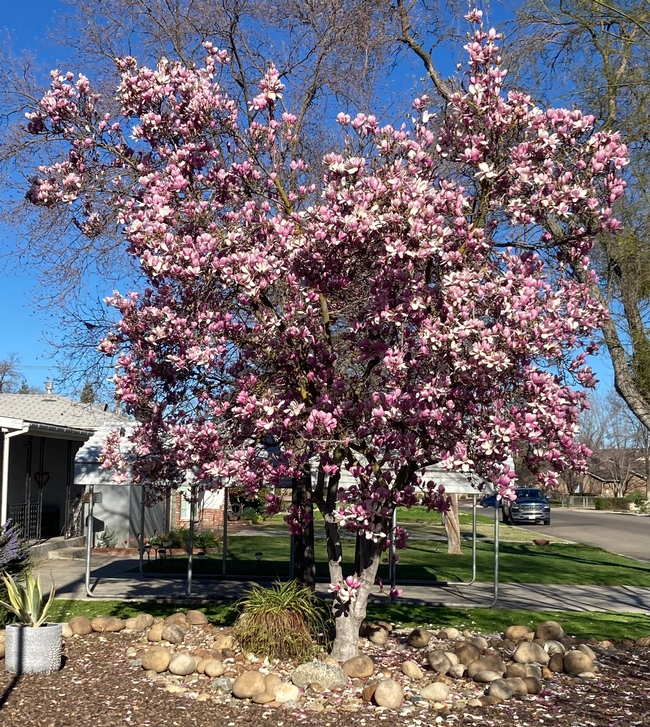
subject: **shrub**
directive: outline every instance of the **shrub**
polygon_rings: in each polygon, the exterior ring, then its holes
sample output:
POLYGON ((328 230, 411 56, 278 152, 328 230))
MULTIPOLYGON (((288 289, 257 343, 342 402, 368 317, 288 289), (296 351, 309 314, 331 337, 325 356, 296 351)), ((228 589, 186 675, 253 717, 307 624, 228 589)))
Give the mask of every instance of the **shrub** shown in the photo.
POLYGON ((626 495, 626 499, 630 502, 639 507, 643 506, 647 504, 647 499, 645 493, 639 491, 635 491, 626 495))
MULTIPOLYGON (((14 578, 18 578, 28 569, 30 564, 29 555, 26 542, 20 537, 20 529, 9 522, 0 527, 0 571, 14 578)), ((7 601, 8 595, 5 585, 0 583, 0 600, 7 601)), ((0 623, 6 622, 8 612, 6 608, 0 606, 0 623)))
POLYGON ((326 642, 327 634, 328 610, 323 602, 308 588, 303 586, 294 580, 283 584, 277 581, 271 588, 255 586, 237 603, 241 611, 234 628, 234 634, 244 650, 255 654, 281 659, 291 658, 308 659, 326 642))
POLYGON ((629 510, 630 501, 626 498, 608 497, 596 497, 594 501, 596 511, 597 510, 602 510, 625 511, 629 510))
POLYGON ((203 549, 212 548, 220 548, 220 540, 213 531, 206 530, 195 533, 194 542, 195 547, 203 549))

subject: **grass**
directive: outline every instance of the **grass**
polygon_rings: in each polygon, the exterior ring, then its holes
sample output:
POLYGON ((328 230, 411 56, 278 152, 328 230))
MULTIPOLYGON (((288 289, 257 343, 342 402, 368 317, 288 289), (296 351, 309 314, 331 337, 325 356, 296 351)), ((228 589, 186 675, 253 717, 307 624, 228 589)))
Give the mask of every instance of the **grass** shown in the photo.
MULTIPOLYGON (((634 639, 650 633, 650 617, 643 614, 611 613, 605 612, 526 611, 502 609, 443 609, 419 605, 397 604, 370 604, 368 608, 368 619, 373 620, 383 619, 403 627, 426 626, 432 628, 441 628, 449 626, 490 634, 502 632, 509 624, 527 624, 533 626, 545 620, 557 620, 569 635, 586 638, 593 637, 599 640, 610 638, 627 638, 634 639)), ((83 615, 90 618, 106 615, 126 618, 145 612, 158 616, 166 616, 175 611, 185 611, 191 608, 197 608, 196 604, 141 602, 103 601, 88 601, 55 599, 48 615, 52 621, 66 621, 74 616, 83 615)), ((201 606, 211 622, 226 626, 233 626, 238 612, 231 602, 220 601, 201 606)))
MULTIPOLYGON (((499 578, 501 583, 523 583, 618 586, 650 586, 650 565, 587 545, 556 543, 541 547, 528 543, 507 542, 500 544, 499 578)), ((397 566, 397 580, 434 581, 466 581, 471 576, 471 545, 466 543, 463 556, 450 556, 446 554, 446 543, 441 541, 413 540, 405 551, 400 551, 400 561, 397 566)), ((227 565, 227 575, 260 575, 270 577, 289 577, 289 540, 285 537, 238 536, 230 538, 227 565), (257 550, 264 554, 259 564, 253 556, 257 550)), ((491 580, 493 571, 493 548, 491 543, 479 542, 477 546, 477 580, 491 580)), ((175 556, 162 561, 152 561, 144 567, 151 573, 184 573, 187 567, 187 557, 175 556)), ((194 571, 197 575, 221 572, 221 555, 207 557, 201 561, 194 560, 194 571)), ((316 543, 317 577, 328 578, 328 573, 324 540, 318 539, 316 543)), ((343 561, 348 564, 347 576, 354 559, 354 540, 343 540, 343 561)), ((385 581, 388 577, 388 565, 381 564, 379 574, 385 581)))

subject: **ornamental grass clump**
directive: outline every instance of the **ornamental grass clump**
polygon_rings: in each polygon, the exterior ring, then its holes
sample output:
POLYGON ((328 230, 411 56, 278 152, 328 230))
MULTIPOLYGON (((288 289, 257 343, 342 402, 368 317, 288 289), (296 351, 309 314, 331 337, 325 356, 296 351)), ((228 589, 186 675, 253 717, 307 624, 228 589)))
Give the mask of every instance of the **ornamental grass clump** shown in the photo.
MULTIPOLYGON (((12 577, 20 577, 28 568, 30 563, 29 554, 26 543, 20 536, 20 528, 8 522, 0 527, 0 571, 12 577)), ((0 623, 6 622, 9 611, 0 603, 0 623)), ((0 602, 6 601, 8 597, 7 588, 0 582, 0 602)))
POLYGON ((328 630, 327 609, 323 603, 313 592, 296 581, 290 581, 286 583, 275 582, 271 588, 256 586, 239 602, 240 613, 234 628, 234 635, 241 645, 244 651, 279 659, 295 658, 300 659, 308 659, 326 643, 328 630))

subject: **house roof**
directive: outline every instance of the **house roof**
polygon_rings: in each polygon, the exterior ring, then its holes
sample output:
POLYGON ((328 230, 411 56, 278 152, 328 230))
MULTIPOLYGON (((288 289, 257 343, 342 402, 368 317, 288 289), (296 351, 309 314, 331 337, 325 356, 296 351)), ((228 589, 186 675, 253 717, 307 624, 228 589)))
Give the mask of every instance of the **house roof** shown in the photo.
POLYGON ((76 430, 87 433, 95 431, 102 425, 109 422, 120 423, 128 420, 121 415, 108 411, 106 406, 98 404, 87 404, 54 394, 0 394, 0 418, 18 420, 22 422, 23 426, 34 425, 42 425, 70 430, 76 430))

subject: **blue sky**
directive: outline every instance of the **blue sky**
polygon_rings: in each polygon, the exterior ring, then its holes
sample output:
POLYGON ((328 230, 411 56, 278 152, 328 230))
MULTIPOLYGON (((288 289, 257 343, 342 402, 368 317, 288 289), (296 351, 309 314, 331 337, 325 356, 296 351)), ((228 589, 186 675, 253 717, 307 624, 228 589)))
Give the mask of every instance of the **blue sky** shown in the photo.
MULTIPOLYGON (((29 385, 41 388, 46 379, 57 379, 57 371, 50 358, 51 351, 45 342, 47 335, 52 333, 53 318, 45 312, 40 312, 33 307, 30 300, 35 283, 28 270, 12 274, 0 272, 0 332, 0 360, 12 353, 17 354, 20 360, 21 373, 29 385)), ((58 59, 65 55, 65 49, 54 45, 46 38, 48 28, 52 26, 57 14, 66 13, 65 5, 59 0, 32 0, 29 4, 19 3, 4 3, 2 16, 0 16, 0 36, 4 43, 9 35, 14 51, 30 50, 51 67, 56 67, 58 59)), ((612 384, 612 373, 606 353, 601 353, 592 363, 602 383, 600 389, 610 388, 612 384)), ((11 244, 11 232, 0 229, 0 245, 5 251, 11 244)))

